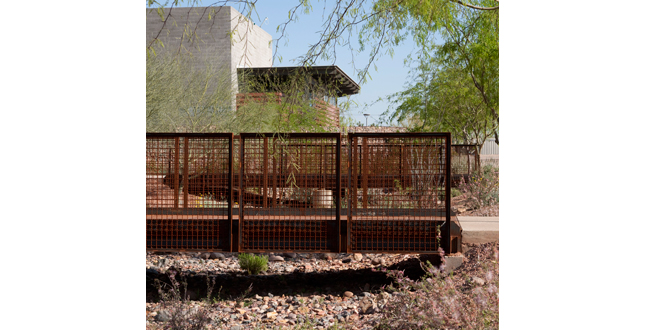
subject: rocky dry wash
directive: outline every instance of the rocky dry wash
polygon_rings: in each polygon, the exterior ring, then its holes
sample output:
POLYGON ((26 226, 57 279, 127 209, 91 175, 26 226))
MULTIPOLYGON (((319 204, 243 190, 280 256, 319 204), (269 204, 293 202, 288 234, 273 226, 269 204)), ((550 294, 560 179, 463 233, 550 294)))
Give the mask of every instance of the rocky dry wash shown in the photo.
MULTIPOLYGON (((156 279, 169 283, 167 274, 176 272, 178 278, 187 279, 189 296, 199 298, 208 290, 206 282, 214 280, 213 290, 214 304, 209 304, 202 300, 194 300, 180 304, 182 311, 197 320, 201 314, 206 318, 206 329, 290 329, 308 323, 311 328, 324 329, 336 324, 341 324, 348 329, 371 329, 381 316, 381 310, 393 296, 399 294, 382 288, 391 281, 382 271, 386 268, 403 270, 411 278, 417 278, 423 274, 419 262, 419 255, 355 254, 320 254, 288 253, 271 255, 268 271, 263 274, 251 276, 240 269, 234 253, 206 253, 156 254, 147 253, 146 270, 148 289, 146 316, 148 329, 160 329, 170 320, 173 309, 169 303, 158 302, 157 290, 153 284, 156 279)), ((465 251, 464 265, 455 271, 455 276, 464 283, 484 281, 475 275, 482 268, 477 265, 490 256, 490 251, 499 247, 497 242, 481 245, 469 245, 465 251)))

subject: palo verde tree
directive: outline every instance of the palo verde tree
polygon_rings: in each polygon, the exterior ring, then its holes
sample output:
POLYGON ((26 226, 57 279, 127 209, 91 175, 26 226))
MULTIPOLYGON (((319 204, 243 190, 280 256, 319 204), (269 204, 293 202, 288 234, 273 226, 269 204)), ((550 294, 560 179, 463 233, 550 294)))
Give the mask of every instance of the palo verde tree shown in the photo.
POLYGON ((452 133, 453 143, 476 144, 480 150, 485 140, 494 135, 498 127, 497 122, 491 118, 485 103, 469 77, 461 68, 453 67, 440 67, 431 61, 418 63, 411 71, 414 75, 412 81, 407 84, 404 91, 390 95, 386 98, 390 103, 389 111, 384 114, 385 119, 394 122, 403 123, 412 131, 447 131, 452 133))
POLYGON ((385 115, 385 120, 403 122, 407 122, 412 129, 418 131, 429 131, 444 130, 452 132, 459 142, 477 144, 480 148, 487 137, 494 136, 498 142, 499 117, 498 112, 498 19, 496 11, 486 11, 458 6, 453 19, 444 21, 445 27, 440 32, 444 43, 436 43, 429 38, 429 34, 416 36, 418 44, 422 46, 416 54, 416 58, 408 57, 408 64, 411 68, 411 80, 404 91, 386 97, 391 104, 389 110, 385 115))
POLYGON ((232 93, 227 70, 221 68, 205 67, 207 68, 196 69, 192 62, 192 58, 186 54, 173 56, 169 54, 156 54, 148 53, 146 61, 146 132, 193 132, 198 133, 215 131, 226 127, 229 121, 232 93))

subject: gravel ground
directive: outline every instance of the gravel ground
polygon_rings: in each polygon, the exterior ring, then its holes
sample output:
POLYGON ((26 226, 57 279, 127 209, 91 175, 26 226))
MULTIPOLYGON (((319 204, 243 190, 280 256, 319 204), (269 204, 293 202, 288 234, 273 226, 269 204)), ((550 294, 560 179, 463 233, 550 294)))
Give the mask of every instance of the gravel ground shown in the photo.
MULTIPOLYGON (((371 329, 381 316, 381 310, 394 294, 382 289, 389 279, 380 269, 405 269, 405 273, 412 278, 420 276, 419 255, 375 254, 278 254, 272 255, 268 271, 260 275, 250 276, 240 269, 234 254, 198 253, 157 254, 147 253, 146 264, 148 282, 156 275, 161 276, 170 269, 194 279, 199 277, 215 279, 216 304, 208 304, 203 301, 190 301, 180 305, 189 313, 204 312, 210 320, 205 329, 291 329, 308 322, 314 329, 326 329, 337 323, 347 329, 371 329), (253 285, 249 294, 239 294, 249 287, 249 282, 253 285)), ((464 282, 482 270, 478 266, 494 248, 499 248, 498 244, 489 243, 482 245, 469 245, 464 256, 464 264, 454 272, 464 282)), ((170 309, 150 295, 146 304, 147 329, 160 329, 166 322, 170 309)), ((191 289, 190 283, 188 294, 195 295, 191 289)))
POLYGON ((467 200, 467 196, 463 193, 462 195, 451 198, 451 207, 453 211, 462 216, 484 216, 499 217, 499 204, 484 207, 475 209, 475 204, 467 200))
POLYGON ((461 213, 457 214, 459 215, 464 216, 482 216, 499 217, 499 204, 496 205, 483 207, 483 208, 472 210, 461 213))

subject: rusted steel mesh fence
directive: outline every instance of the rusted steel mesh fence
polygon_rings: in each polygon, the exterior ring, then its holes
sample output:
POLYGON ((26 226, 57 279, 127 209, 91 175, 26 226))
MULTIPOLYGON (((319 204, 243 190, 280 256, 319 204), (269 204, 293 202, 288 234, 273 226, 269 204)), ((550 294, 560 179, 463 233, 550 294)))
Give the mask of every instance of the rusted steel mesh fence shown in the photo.
POLYGON ((229 201, 231 197, 230 162, 232 134, 171 134, 157 133, 147 135, 146 156, 146 196, 147 226, 147 248, 160 250, 171 249, 216 250, 228 249, 230 245, 230 231, 231 213, 229 201))
POLYGON ((350 189, 351 193, 350 214, 350 249, 356 252, 374 252, 381 251, 404 252, 424 252, 437 251, 441 243, 439 239, 441 231, 448 238, 447 226, 442 226, 448 219, 450 195, 449 191, 450 165, 449 161, 450 151, 449 138, 447 134, 414 133, 396 134, 357 133, 349 135, 351 150, 351 178, 350 189))
POLYGON ((292 251, 336 251, 338 236, 337 215, 333 192, 337 190, 338 170, 337 158, 340 134, 287 134, 275 135, 241 134, 242 174, 241 186, 243 207, 240 216, 241 239, 240 249, 246 251, 285 250, 292 251))
POLYGON ((357 133, 342 137, 340 133, 243 134, 235 137, 231 134, 194 134, 148 133, 147 138, 147 248, 154 250, 209 250, 263 252, 270 251, 436 253, 440 246, 449 252, 450 200, 450 135, 446 133, 357 133))

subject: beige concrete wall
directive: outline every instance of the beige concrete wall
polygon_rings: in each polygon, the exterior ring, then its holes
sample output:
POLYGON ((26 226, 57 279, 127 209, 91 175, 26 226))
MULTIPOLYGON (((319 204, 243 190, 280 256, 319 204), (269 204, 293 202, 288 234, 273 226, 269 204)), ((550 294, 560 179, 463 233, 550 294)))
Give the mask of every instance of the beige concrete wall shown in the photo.
MULTIPOLYGON (((230 78, 226 79, 231 85, 234 95, 238 90, 236 68, 241 67, 272 67, 272 58, 271 35, 251 22, 232 7, 195 7, 191 8, 166 8, 163 14, 164 20, 159 15, 156 9, 146 9, 146 46, 157 37, 163 44, 163 48, 159 43, 155 47, 155 52, 174 54, 180 53, 191 56, 195 61, 195 68, 214 70, 223 74, 229 72, 230 78)), ((232 108, 235 109, 235 97, 232 97, 232 108)))
POLYGON ((271 44, 272 40, 272 36, 258 26, 249 21, 246 17, 242 16, 237 10, 231 7, 231 25, 230 30, 235 32, 232 39, 231 56, 231 63, 233 68, 252 67, 272 67, 272 49, 271 44))
POLYGON ((195 61, 196 67, 204 69, 210 67, 214 69, 225 68, 230 69, 231 54, 230 45, 230 27, 231 7, 200 7, 196 8, 166 8, 163 13, 164 21, 155 10, 146 9, 146 42, 147 46, 156 35, 163 44, 163 48, 159 43, 155 47, 155 52, 160 53, 181 54, 191 56, 195 61))

